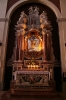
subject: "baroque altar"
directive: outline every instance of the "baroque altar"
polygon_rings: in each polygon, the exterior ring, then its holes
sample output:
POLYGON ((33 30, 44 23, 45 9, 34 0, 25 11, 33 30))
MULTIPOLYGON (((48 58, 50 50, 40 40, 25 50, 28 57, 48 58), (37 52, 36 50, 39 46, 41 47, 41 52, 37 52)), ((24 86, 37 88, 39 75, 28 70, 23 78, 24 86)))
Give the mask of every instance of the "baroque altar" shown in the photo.
POLYGON ((13 69, 12 74, 12 80, 10 84, 10 90, 9 90, 1 96, 2 100, 16 100, 20 99, 20 100, 24 99, 24 100, 28 98, 28 100, 29 100, 37 98, 40 100, 41 98, 45 100, 62 100, 62 97, 58 95, 58 94, 55 90, 54 72, 54 67, 56 63, 55 62, 56 60, 53 53, 52 40, 52 28, 51 24, 48 19, 47 16, 47 14, 44 10, 41 15, 40 13, 39 15, 39 8, 36 6, 32 6, 28 9, 29 11, 29 15, 26 15, 24 11, 22 11, 19 20, 17 21, 17 25, 15 25, 15 31, 16 29, 15 36, 15 45, 13 50, 12 61, 13 61, 12 64, 13 69))
POLYGON ((39 89, 40 86, 40 89, 45 89, 46 91, 50 91, 54 89, 55 89, 54 73, 53 69, 54 65, 55 59, 53 52, 52 41, 52 27, 50 22, 48 21, 47 14, 44 10, 41 15, 40 13, 39 15, 39 8, 36 6, 32 6, 28 9, 29 11, 29 15, 26 15, 24 11, 22 11, 19 19, 17 22, 17 25, 15 25, 15 31, 16 29, 15 36, 15 45, 13 51, 13 55, 12 57, 13 59, 12 67, 13 66, 12 78, 13 76, 11 83, 11 88, 20 88, 18 87, 25 88, 23 87, 31 88, 35 88, 39 89))

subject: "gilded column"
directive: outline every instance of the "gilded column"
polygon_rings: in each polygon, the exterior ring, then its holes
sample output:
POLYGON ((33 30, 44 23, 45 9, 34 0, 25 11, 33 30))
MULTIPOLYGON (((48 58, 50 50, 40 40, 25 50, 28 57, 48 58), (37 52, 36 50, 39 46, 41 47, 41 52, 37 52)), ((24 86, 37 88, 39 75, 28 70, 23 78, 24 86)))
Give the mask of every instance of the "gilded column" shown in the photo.
POLYGON ((22 63, 24 59, 24 33, 25 33, 24 29, 21 30, 22 34, 22 63))

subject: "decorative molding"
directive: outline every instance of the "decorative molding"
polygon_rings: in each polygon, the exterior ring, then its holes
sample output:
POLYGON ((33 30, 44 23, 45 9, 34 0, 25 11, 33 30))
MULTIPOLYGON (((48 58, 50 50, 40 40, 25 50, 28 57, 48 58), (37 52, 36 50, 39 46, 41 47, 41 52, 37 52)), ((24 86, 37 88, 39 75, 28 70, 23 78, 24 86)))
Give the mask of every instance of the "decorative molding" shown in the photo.
POLYGON ((58 17, 57 22, 66 22, 66 18, 59 18, 58 17))
POLYGON ((3 22, 11 20, 8 18, 0 18, 0 22, 3 22))
POLYGON ((6 18, 9 18, 11 14, 14 10, 15 9, 18 7, 19 7, 19 5, 28 3, 33 2, 40 3, 45 5, 52 9, 54 13, 55 13, 57 18, 60 18, 61 16, 59 9, 50 1, 48 0, 37 0, 39 1, 33 0, 20 0, 14 4, 8 11, 6 16, 8 17, 6 18))
POLYGON ((47 13, 45 11, 41 12, 43 13, 39 15, 39 8, 36 6, 30 6, 29 10, 28 8, 29 12, 29 15, 26 15, 24 11, 22 11, 19 19, 17 22, 17 25, 15 25, 16 29, 15 27, 16 30, 25 29, 29 29, 27 30, 32 29, 39 29, 37 30, 41 29, 39 28, 44 29, 45 32, 50 32, 51 29, 52 31, 52 25, 51 27, 50 23, 47 18, 47 13))

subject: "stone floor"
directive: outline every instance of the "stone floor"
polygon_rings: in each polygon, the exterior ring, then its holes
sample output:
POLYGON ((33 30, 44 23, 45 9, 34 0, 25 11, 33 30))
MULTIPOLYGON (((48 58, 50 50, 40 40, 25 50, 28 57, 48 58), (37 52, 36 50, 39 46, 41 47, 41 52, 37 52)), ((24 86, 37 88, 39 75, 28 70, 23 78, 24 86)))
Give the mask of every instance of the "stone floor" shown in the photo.
POLYGON ((0 91, 0 100, 1 100, 1 95, 7 91, 0 91))
MULTIPOLYGON (((30 98, 26 97, 22 99, 23 100, 43 100, 43 98, 32 98, 34 97, 30 98)), ((62 96, 63 100, 66 100, 66 92, 57 92, 62 96)), ((1 95, 5 93, 7 91, 0 91, 0 100, 1 100, 1 95)), ((21 99, 16 98, 19 100, 21 100, 21 99)), ((15 99, 14 98, 14 100, 15 100, 15 99)))
POLYGON ((66 92, 59 92, 59 93, 63 98, 63 100, 66 100, 66 92))

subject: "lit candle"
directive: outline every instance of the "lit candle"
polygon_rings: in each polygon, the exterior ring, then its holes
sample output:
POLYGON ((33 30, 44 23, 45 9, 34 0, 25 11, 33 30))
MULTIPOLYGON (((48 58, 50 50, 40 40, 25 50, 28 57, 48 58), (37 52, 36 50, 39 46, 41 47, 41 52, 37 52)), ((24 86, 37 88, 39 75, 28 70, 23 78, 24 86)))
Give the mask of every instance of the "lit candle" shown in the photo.
POLYGON ((30 69, 30 65, 28 65, 28 71, 30 69))
POLYGON ((38 70, 38 66, 37 64, 37 68, 38 70))

